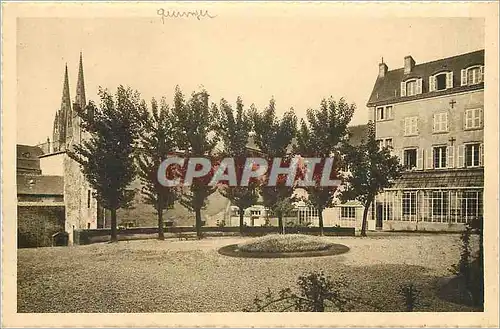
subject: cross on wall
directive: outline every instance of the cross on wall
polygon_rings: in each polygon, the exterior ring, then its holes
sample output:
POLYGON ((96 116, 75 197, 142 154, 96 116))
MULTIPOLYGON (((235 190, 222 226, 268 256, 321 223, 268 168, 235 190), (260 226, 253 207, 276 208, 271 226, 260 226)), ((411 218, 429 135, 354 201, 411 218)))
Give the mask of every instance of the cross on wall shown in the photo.
POLYGON ((456 101, 455 100, 451 100, 449 103, 452 109, 453 109, 455 104, 456 104, 456 101))
POLYGON ((449 141, 452 147, 454 145, 454 141, 455 141, 457 140, 453 137, 452 136, 449 140, 449 141))

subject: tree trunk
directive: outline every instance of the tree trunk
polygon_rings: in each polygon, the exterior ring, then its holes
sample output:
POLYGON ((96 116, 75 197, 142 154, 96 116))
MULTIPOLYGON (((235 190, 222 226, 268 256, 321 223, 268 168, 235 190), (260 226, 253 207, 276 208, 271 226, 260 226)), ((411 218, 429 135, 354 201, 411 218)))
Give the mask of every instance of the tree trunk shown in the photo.
POLYGON ((285 232, 283 220, 283 215, 280 213, 277 214, 278 218, 279 233, 281 234, 285 234, 285 232))
POLYGON ((239 208, 239 221, 240 235, 243 235, 244 233, 244 210, 243 208, 239 208))
POLYGON ((198 239, 200 239, 202 238, 201 225, 202 224, 201 217, 201 208, 197 208, 196 210, 195 208, 196 222, 196 232, 198 239))
POLYGON ((163 240, 165 239, 164 234, 164 230, 163 215, 163 211, 162 209, 158 209, 158 240, 163 240))
POLYGON ((322 209, 318 209, 319 225, 320 233, 319 231, 321 237, 322 236, 324 235, 324 230, 323 215, 323 211, 322 209))
POLYGON ((362 237, 366 237, 367 223, 367 219, 369 208, 372 202, 373 197, 369 196, 365 205, 363 216, 362 224, 361 235, 362 237))
POLYGON ((117 236, 117 216, 116 214, 117 210, 115 209, 111 209, 111 237, 110 242, 112 242, 113 243, 118 241, 117 236))

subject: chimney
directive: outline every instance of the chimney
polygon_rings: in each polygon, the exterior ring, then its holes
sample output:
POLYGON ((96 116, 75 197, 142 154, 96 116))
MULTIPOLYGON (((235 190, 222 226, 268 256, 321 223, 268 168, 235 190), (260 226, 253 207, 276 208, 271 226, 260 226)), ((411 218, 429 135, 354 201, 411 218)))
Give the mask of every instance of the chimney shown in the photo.
POLYGON ((410 56, 406 56, 404 59, 404 74, 410 74, 413 69, 415 65, 415 63, 414 59, 410 56))
POLYGON ((382 57, 382 60, 380 64, 379 65, 379 78, 381 78, 385 77, 385 73, 386 74, 388 70, 388 67, 384 62, 382 57))

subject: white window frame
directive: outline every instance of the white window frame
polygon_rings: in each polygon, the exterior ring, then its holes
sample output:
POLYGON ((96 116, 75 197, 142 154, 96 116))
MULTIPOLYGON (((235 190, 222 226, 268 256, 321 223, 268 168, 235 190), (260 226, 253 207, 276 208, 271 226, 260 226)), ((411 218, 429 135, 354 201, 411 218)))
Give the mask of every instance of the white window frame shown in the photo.
POLYGON ((389 106, 381 106, 376 108, 376 119, 377 121, 381 121, 392 120, 393 118, 393 106, 391 105, 387 105, 389 106))
POLYGON ((405 168, 407 170, 414 170, 418 168, 419 168, 419 149, 415 147, 411 147, 413 148, 406 148, 402 150, 402 164, 405 168), (415 166, 411 167, 409 167, 406 163, 406 152, 408 151, 412 151, 414 150, 415 152, 415 166))
POLYGON ((417 116, 414 116, 410 117, 406 117, 404 120, 404 136, 413 136, 418 135, 418 118, 417 116))
POLYGON ((465 167, 472 168, 478 167, 482 166, 482 144, 477 142, 475 143, 468 143, 464 144, 464 163, 465 167), (470 166, 467 162, 467 148, 469 147, 477 147, 477 153, 478 158, 476 159, 474 155, 474 149, 471 150, 471 162, 470 166), (476 161, 474 160, 477 160, 477 166, 475 163, 476 161))
POLYGON ((432 149, 432 154, 433 168, 436 169, 443 169, 448 168, 448 149, 446 145, 437 145, 439 146, 434 146, 432 149), (438 162, 436 167, 435 159, 437 150, 439 152, 438 157, 438 162), (444 160, 444 164, 443 166, 443 162, 444 160))
POLYGON ((448 132, 449 131, 448 122, 448 113, 446 112, 442 112, 438 113, 433 114, 433 132, 436 133, 448 132))
POLYGON ((483 125, 482 114, 483 111, 482 108, 473 108, 471 109, 466 109, 464 113, 464 129, 468 130, 473 129, 481 129, 483 125))
POLYGON ((482 83, 484 80, 484 65, 474 65, 462 70, 461 71, 461 84, 462 86, 469 85, 473 85, 482 83), (472 81, 469 80, 469 71, 472 70, 476 70, 474 69, 478 69, 477 74, 473 73, 472 81))
POLYGON ((349 220, 356 219, 356 207, 350 206, 342 206, 341 209, 341 219, 347 219, 349 220))
POLYGON ((453 72, 451 71, 442 71, 430 76, 429 77, 429 92, 439 91, 446 90, 452 88, 453 88, 453 72), (441 89, 437 89, 437 77, 440 75, 445 75, 445 88, 441 89))

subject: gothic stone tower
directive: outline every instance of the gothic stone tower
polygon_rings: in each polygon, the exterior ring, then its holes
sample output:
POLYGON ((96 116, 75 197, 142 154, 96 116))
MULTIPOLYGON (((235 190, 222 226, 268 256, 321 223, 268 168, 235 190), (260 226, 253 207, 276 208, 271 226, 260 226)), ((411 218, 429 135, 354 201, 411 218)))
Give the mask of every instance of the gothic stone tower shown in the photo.
MULTIPOLYGON (((73 243, 73 230, 78 229, 97 228, 97 201, 92 195, 92 190, 82 173, 80 165, 75 161, 66 155, 63 162, 64 174, 64 198, 66 214, 66 230, 70 235, 70 243, 73 243)), ((79 144, 89 138, 88 133, 83 132, 81 128, 81 120, 77 115, 76 108, 85 109, 86 105, 82 54, 80 52, 80 57, 75 99, 72 110, 68 112, 66 141, 67 149, 72 150, 74 146, 79 144)))

